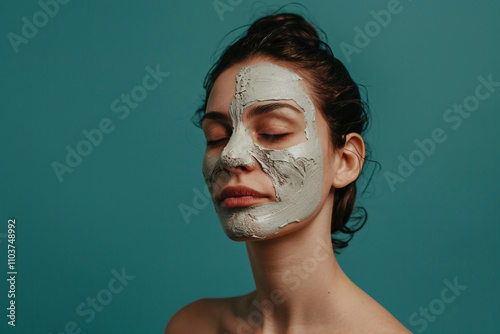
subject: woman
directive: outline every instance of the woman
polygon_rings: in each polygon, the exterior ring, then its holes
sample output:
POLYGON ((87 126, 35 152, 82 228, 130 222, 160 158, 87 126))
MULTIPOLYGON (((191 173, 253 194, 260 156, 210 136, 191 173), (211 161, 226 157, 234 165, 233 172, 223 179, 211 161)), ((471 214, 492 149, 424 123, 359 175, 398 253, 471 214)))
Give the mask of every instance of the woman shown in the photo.
POLYGON ((333 232, 342 232, 351 235, 357 230, 346 226, 354 206, 356 191, 355 182, 361 172, 365 156, 365 145, 361 135, 368 122, 358 89, 345 68, 332 54, 330 48, 320 40, 316 29, 296 14, 277 14, 258 19, 246 34, 227 49, 208 74, 205 85, 207 96, 199 112, 207 143, 202 169, 220 221, 226 234, 233 240, 245 241, 257 290, 248 294, 231 298, 209 298, 196 301, 179 310, 169 322, 165 330, 167 334, 188 333, 410 333, 381 306, 352 283, 343 272, 336 261, 334 249, 345 247, 348 242, 330 238, 333 232))

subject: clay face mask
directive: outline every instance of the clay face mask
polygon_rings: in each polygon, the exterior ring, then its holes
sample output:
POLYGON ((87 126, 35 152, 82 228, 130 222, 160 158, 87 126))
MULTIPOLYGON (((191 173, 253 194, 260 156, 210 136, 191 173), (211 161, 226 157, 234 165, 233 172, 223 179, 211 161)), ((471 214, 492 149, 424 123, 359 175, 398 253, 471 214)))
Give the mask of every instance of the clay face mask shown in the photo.
POLYGON ((217 214, 225 232, 231 238, 249 237, 264 238, 276 233, 283 227, 291 223, 299 222, 313 213, 320 201, 323 172, 323 155, 315 118, 315 109, 313 103, 300 84, 301 78, 295 73, 283 67, 270 63, 259 63, 248 67, 241 68, 236 77, 236 88, 235 99, 230 102, 229 111, 233 129, 230 139, 220 154, 209 156, 205 155, 203 161, 203 174, 208 187, 213 197, 213 187, 222 172, 221 166, 234 167, 245 165, 253 166, 256 160, 271 179, 274 186, 276 197, 275 201, 249 207, 227 208, 214 201, 217 214), (252 141, 249 129, 242 121, 243 110, 258 101, 292 100, 302 109, 306 126, 305 131, 306 141, 296 145, 279 150, 264 148, 252 141))

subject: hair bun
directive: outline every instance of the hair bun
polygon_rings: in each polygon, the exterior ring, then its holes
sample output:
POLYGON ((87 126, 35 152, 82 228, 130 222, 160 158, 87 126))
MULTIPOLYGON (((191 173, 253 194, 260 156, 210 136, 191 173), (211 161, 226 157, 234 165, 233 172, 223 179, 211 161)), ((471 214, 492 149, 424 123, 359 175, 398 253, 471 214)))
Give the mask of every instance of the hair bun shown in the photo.
POLYGON ((308 44, 317 44, 320 40, 318 33, 315 27, 314 27, 302 17, 298 15, 289 13, 283 13, 264 17, 254 22, 248 30, 247 36, 253 35, 272 34, 278 33, 285 36, 294 36, 308 41, 308 44))

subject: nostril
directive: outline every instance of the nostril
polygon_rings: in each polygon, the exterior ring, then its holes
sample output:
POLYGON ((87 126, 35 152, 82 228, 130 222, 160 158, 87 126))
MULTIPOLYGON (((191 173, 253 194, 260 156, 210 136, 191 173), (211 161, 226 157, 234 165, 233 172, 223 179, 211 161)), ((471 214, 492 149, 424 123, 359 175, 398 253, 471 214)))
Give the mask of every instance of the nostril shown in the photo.
POLYGON ((254 167, 254 163, 252 158, 251 156, 247 159, 228 157, 224 158, 221 162, 222 167, 227 169, 240 168, 244 169, 248 169, 248 167, 254 167))
POLYGON ((221 162, 224 167, 229 167, 227 168, 235 167, 241 164, 241 159, 236 158, 229 154, 224 154, 221 158, 221 162))
POLYGON ((227 173, 228 175, 232 174, 236 174, 247 171, 247 168, 244 166, 238 166, 236 167, 223 167, 221 168, 223 172, 227 173))
POLYGON ((250 154, 247 154, 243 156, 233 155, 231 151, 227 152, 223 152, 221 155, 221 168, 228 171, 236 169, 241 170, 247 170, 250 168, 255 166, 254 160, 250 154))

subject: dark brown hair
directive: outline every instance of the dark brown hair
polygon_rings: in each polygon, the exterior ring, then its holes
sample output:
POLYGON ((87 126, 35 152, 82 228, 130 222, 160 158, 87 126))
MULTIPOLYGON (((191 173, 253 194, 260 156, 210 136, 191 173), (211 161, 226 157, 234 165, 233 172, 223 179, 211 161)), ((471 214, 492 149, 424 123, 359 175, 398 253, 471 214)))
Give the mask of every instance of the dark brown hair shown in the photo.
MULTIPOLYGON (((206 109, 208 98, 215 81, 220 74, 231 66, 256 57, 264 57, 280 62, 284 62, 292 69, 298 72, 307 78, 313 91, 312 97, 327 121, 331 138, 335 148, 342 148, 345 144, 345 136, 353 132, 361 134, 365 131, 368 125, 368 108, 361 98, 358 86, 353 80, 345 67, 333 54, 331 49, 326 42, 322 41, 318 34, 318 30, 300 15, 288 13, 282 13, 263 17, 254 22, 243 36, 238 39, 224 50, 218 60, 207 73, 204 83, 206 94, 202 104, 194 116, 193 121, 197 126, 201 126, 200 121, 206 109)), ((354 213, 357 189, 356 181, 342 188, 335 189, 331 229, 333 246, 336 252, 340 248, 346 247, 354 234, 365 224, 367 217, 366 211, 362 206, 354 213), (337 238, 337 234, 346 234, 341 238, 337 238), (350 219, 352 224, 348 225, 350 219)))

